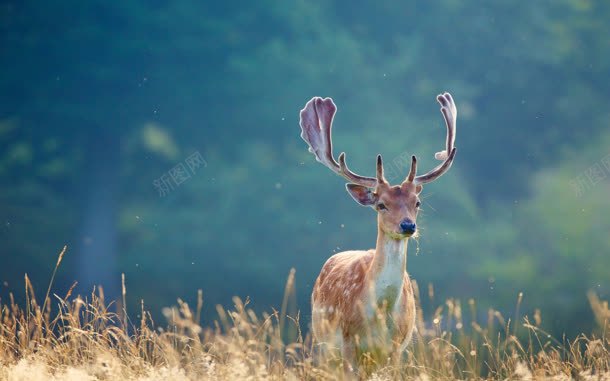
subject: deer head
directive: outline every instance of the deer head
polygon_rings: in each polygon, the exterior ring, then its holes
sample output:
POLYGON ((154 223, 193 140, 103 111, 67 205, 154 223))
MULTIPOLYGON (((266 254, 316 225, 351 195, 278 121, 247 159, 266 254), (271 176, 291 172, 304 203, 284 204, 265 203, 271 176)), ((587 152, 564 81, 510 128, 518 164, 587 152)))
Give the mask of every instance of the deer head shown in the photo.
POLYGON ((455 140, 457 110, 451 95, 447 92, 437 96, 446 125, 447 131, 445 150, 436 153, 434 157, 443 162, 436 167, 423 175, 417 175, 417 158, 413 155, 410 170, 403 183, 393 186, 384 178, 383 161, 381 155, 377 155, 376 178, 361 176, 351 171, 347 166, 344 152, 339 155, 337 163, 333 155, 331 131, 333 119, 337 109, 331 98, 314 97, 308 102, 300 113, 301 136, 309 146, 309 151, 313 153, 318 161, 339 175, 351 182, 346 185, 348 193, 361 205, 371 207, 377 211, 379 228, 386 234, 395 239, 401 239, 413 236, 417 231, 416 221, 420 203, 419 195, 424 184, 432 182, 448 171, 451 166, 456 153, 455 140))

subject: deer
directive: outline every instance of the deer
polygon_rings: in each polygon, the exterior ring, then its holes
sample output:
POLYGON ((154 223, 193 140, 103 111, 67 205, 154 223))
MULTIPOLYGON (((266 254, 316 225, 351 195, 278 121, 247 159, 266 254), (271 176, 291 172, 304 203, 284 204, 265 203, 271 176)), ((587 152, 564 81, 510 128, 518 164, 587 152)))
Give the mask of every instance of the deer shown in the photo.
POLYGON ((324 264, 314 284, 311 298, 313 338, 319 343, 338 342, 345 372, 355 372, 357 350, 365 349, 375 345, 375 335, 385 333, 391 339, 393 355, 402 353, 411 340, 415 328, 416 308, 413 286, 406 269, 408 239, 418 235, 416 220, 421 205, 420 194, 424 184, 431 183, 447 172, 452 165, 456 152, 455 142, 457 110, 453 98, 447 91, 437 96, 447 129, 445 149, 435 154, 435 158, 443 162, 425 174, 417 175, 417 157, 412 155, 409 172, 402 184, 393 186, 385 179, 382 156, 377 154, 376 167, 376 177, 364 177, 353 172, 347 167, 345 152, 339 154, 338 161, 334 158, 331 133, 333 121, 337 108, 332 98, 313 97, 300 112, 301 137, 308 145, 316 160, 349 182, 346 186, 347 191, 356 202, 362 206, 373 208, 377 213, 377 240, 375 249, 344 251, 331 256, 324 264), (385 322, 386 329, 371 332, 371 327, 377 327, 380 318, 385 322))

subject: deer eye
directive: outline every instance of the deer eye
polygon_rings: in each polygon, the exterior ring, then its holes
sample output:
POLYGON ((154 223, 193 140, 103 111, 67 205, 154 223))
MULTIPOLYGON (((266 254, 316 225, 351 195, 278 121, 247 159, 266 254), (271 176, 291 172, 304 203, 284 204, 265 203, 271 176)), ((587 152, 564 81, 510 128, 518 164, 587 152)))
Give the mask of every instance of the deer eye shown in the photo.
POLYGON ((385 204, 383 203, 378 203, 377 206, 377 210, 387 210, 387 208, 385 204))
POLYGON ((415 205, 416 208, 419 208, 421 204, 420 200, 419 202, 418 200, 415 205))

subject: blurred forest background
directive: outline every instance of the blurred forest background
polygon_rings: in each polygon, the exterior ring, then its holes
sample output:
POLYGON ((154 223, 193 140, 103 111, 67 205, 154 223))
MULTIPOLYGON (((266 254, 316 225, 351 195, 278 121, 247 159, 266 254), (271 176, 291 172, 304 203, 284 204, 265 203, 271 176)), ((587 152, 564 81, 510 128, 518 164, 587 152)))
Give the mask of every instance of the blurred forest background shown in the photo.
POLYGON ((433 283, 436 299, 423 298, 425 311, 449 297, 475 298, 481 306, 493 306, 512 315, 519 292, 524 292, 523 313, 541 308, 544 325, 556 334, 589 331, 594 321, 585 295, 591 289, 607 299, 610 287, 610 2, 573 0, 527 2, 397 1, 138 1, 120 2, 67 0, 62 2, 0 1, 0 298, 6 300, 10 291, 23 301, 23 278, 27 272, 39 292, 44 292, 59 251, 66 243, 69 248, 53 292, 63 296, 76 279, 79 293, 90 293, 93 284, 103 284, 108 297, 120 296, 120 273, 126 273, 129 310, 138 311, 141 298, 156 316, 179 297, 193 303, 198 288, 204 290, 204 325, 215 317, 215 304, 231 305, 232 295, 249 296, 256 310, 280 306, 289 269, 296 268, 296 301, 305 322, 309 317, 309 294, 320 267, 334 251, 375 246, 376 226, 374 211, 357 206, 345 192, 344 181, 316 162, 299 136, 298 112, 313 95, 333 97, 339 108, 335 122, 335 152, 347 151, 352 169, 372 176, 376 153, 384 154, 389 179, 398 183, 406 174, 409 155, 418 155, 422 172, 437 164, 432 155, 443 147, 445 129, 435 95, 450 90, 458 106, 457 156, 451 172, 425 188, 420 240, 410 243, 408 269, 424 291, 433 283))

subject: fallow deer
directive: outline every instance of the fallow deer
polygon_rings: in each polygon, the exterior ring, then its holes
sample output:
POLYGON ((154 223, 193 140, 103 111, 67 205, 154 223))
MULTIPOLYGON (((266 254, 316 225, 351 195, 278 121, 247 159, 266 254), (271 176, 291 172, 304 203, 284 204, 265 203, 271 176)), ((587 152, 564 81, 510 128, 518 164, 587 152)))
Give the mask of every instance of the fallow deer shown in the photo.
POLYGON ((312 98, 300 113, 301 136, 307 143, 316 160, 350 182, 346 186, 348 192, 359 205, 369 206, 376 210, 378 230, 376 248, 366 251, 346 251, 333 255, 324 265, 314 285, 312 296, 312 328, 315 340, 323 344, 338 338, 346 371, 351 370, 356 361, 356 348, 374 345, 374 340, 365 344, 365 339, 372 336, 370 329, 381 316, 387 324, 384 332, 389 338, 396 353, 400 353, 411 339, 415 324, 415 301, 410 279, 406 271, 407 240, 417 234, 416 220, 421 202, 419 197, 423 184, 432 182, 449 170, 456 153, 455 142, 457 110, 451 95, 446 92, 437 96, 447 129, 445 149, 434 156, 443 162, 427 173, 417 176, 417 158, 412 156, 410 171, 404 181, 399 185, 391 186, 385 178, 381 154, 377 156, 376 178, 361 176, 351 171, 346 164, 345 153, 340 154, 337 162, 333 155, 331 129, 336 107, 332 99, 312 98))

